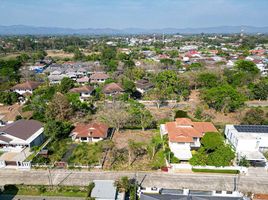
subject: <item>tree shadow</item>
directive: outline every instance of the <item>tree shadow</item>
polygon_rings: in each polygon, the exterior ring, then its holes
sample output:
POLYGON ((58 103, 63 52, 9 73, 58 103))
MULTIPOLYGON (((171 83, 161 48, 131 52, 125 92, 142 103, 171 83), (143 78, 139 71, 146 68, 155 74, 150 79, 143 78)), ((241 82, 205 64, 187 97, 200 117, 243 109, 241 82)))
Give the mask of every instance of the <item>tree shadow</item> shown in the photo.
POLYGON ((0 199, 3 200, 11 200, 15 199, 15 197, 18 193, 19 190, 17 186, 15 185, 5 185, 2 189, 0 193, 0 199))

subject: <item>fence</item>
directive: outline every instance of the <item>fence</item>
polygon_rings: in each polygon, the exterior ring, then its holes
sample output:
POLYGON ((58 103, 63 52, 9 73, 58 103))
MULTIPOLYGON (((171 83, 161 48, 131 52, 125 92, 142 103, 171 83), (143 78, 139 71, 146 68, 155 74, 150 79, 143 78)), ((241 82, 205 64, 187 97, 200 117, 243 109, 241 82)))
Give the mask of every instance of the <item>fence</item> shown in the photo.
POLYGON ((75 164, 71 164, 60 162, 56 162, 53 164, 41 164, 37 163, 30 165, 34 168, 46 168, 44 169, 51 168, 49 169, 54 168, 60 167, 58 168, 78 169, 100 169, 103 167, 100 165, 89 165, 75 164))
POLYGON ((222 171, 226 170, 226 171, 230 170, 234 170, 234 171, 236 170, 240 172, 240 173, 247 174, 248 172, 248 168, 240 166, 228 166, 224 167, 208 166, 193 166, 189 164, 171 164, 170 163, 171 171, 174 170, 191 170, 195 169, 204 170, 218 170, 222 171))

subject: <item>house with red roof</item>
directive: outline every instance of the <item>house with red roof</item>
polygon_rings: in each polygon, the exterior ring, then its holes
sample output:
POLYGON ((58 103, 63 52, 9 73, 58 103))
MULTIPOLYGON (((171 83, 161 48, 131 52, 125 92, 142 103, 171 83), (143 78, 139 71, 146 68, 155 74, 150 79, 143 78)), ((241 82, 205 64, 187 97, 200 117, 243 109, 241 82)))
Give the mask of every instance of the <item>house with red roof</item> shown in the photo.
POLYGON ((161 136, 167 135, 168 137, 169 142, 169 146, 171 150, 174 154, 174 156, 181 160, 188 160, 192 157, 191 150, 198 149, 201 145, 200 141, 206 132, 218 132, 214 125, 210 122, 193 122, 191 119, 187 118, 178 118, 173 122, 168 122, 160 126, 160 132, 161 136))
POLYGON ((81 123, 77 124, 72 132, 71 131, 70 137, 71 137, 73 141, 84 142, 97 142, 107 138, 108 136, 109 128, 106 124, 97 122, 90 122, 92 123, 84 124, 86 123, 81 123))

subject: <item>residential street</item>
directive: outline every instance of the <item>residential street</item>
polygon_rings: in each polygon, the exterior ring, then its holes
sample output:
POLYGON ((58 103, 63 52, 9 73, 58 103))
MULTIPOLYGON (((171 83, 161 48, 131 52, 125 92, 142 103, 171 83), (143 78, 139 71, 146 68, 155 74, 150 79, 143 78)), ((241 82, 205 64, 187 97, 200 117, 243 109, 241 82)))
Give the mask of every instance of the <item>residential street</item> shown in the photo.
POLYGON ((154 186, 162 188, 185 188, 205 190, 234 190, 236 187, 240 192, 267 193, 268 191, 268 173, 263 169, 254 169, 252 168, 249 175, 239 175, 218 174, 176 173, 175 174, 159 172, 137 172, 136 174, 132 172, 95 172, 81 171, 59 170, 50 170, 52 171, 44 170, 18 171, 14 170, 0 170, 0 185, 9 184, 23 184, 66 185, 87 185, 90 181, 95 180, 110 179, 114 180, 122 176, 137 177, 140 184, 143 179, 142 186, 147 187, 152 187, 154 186))

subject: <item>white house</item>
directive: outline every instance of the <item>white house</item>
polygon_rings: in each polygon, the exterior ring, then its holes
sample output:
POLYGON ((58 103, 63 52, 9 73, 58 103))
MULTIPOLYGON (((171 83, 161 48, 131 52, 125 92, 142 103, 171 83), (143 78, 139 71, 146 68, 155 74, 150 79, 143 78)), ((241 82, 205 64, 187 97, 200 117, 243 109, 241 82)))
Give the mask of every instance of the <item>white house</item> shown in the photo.
POLYGON ((263 152, 268 151, 268 126, 260 125, 226 125, 225 129, 225 133, 226 137, 231 144, 234 148, 237 154, 238 158, 241 158, 242 156, 246 157, 246 159, 254 163, 259 163, 264 165, 266 161, 265 156, 264 158, 263 152))
POLYGON ((81 87, 71 89, 70 92, 74 93, 78 93, 79 94, 79 98, 81 102, 83 102, 87 100, 88 100, 89 96, 90 98, 92 94, 94 90, 95 89, 91 86, 86 85, 81 87))
POLYGON ((191 119, 185 118, 178 118, 173 122, 167 122, 166 124, 162 124, 160 127, 160 132, 161 136, 166 135, 167 133, 168 137, 170 150, 174 153, 174 156, 181 160, 188 160, 192 157, 191 150, 200 148, 201 143, 200 145, 200 140, 206 132, 217 132, 217 130, 212 123, 208 122, 192 122, 191 119))
POLYGON ((15 122, 2 127, 0 127, 0 149, 3 151, 9 151, 16 150, 16 151, 24 148, 25 147, 30 147, 39 145, 43 143, 44 137, 44 133, 43 135, 44 130, 43 125, 39 121, 33 120, 19 120, 15 122))
POLYGON ((21 95, 26 94, 24 93, 28 93, 32 94, 33 92, 41 83, 32 81, 26 81, 26 82, 19 84, 16 85, 11 88, 11 91, 15 92, 21 95))
POLYGON ((108 134, 109 128, 106 124, 93 122, 92 123, 86 124, 78 124, 74 127, 76 128, 71 132, 70 137, 71 135, 72 140, 80 142, 97 142, 102 140, 108 137, 108 134))

